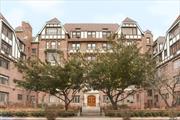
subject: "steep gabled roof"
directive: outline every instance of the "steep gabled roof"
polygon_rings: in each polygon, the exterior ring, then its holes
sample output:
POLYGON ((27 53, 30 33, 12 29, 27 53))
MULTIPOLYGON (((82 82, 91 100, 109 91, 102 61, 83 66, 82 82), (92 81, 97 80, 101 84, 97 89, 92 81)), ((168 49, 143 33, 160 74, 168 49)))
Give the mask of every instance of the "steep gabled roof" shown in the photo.
POLYGON ((180 14, 176 19, 168 30, 169 31, 172 29, 175 24, 177 24, 178 21, 180 21, 180 14))
POLYGON ((46 22, 48 24, 60 24, 61 22, 56 18, 54 18, 46 22))
POLYGON ((0 19, 2 19, 5 23, 6 21, 6 25, 7 23, 11 28, 12 26, 10 24, 2 14, 0 11, 0 19))
POLYGON ((132 19, 128 17, 127 17, 121 22, 126 23, 135 23, 137 22, 132 19))

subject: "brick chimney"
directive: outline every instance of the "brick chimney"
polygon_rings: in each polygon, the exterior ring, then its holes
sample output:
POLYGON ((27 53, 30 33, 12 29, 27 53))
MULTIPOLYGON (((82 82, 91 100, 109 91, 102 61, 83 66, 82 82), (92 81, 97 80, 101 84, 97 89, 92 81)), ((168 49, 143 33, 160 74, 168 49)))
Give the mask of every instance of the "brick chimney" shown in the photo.
POLYGON ((25 51, 27 58, 30 57, 31 46, 32 36, 32 28, 30 24, 28 22, 22 21, 21 26, 16 27, 15 30, 17 37, 19 37, 24 43, 26 47, 25 51))

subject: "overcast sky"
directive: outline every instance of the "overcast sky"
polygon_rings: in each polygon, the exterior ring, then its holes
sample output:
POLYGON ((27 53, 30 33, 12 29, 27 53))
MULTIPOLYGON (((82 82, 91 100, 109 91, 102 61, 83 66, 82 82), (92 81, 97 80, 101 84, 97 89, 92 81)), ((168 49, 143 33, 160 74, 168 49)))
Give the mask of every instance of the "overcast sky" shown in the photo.
POLYGON ((151 30, 154 35, 154 40, 157 36, 164 35, 169 27, 172 23, 177 17, 180 13, 180 0, 0 0, 0 11, 13 27, 16 27, 21 24, 21 21, 28 21, 32 25, 33 29, 33 35, 36 35, 43 26, 45 22, 55 17, 56 17, 63 23, 99 23, 121 23, 121 21, 127 17, 131 18, 138 22, 139 26, 145 31, 147 29, 151 30))

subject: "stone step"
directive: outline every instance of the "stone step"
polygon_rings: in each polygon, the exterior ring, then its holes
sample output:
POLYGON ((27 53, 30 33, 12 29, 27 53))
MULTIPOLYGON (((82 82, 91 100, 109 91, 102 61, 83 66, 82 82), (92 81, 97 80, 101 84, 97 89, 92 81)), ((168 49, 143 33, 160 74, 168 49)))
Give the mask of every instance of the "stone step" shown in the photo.
POLYGON ((101 116, 100 112, 83 112, 82 111, 81 116, 101 116))
POLYGON ((100 107, 82 107, 82 111, 81 116, 100 116, 100 107))

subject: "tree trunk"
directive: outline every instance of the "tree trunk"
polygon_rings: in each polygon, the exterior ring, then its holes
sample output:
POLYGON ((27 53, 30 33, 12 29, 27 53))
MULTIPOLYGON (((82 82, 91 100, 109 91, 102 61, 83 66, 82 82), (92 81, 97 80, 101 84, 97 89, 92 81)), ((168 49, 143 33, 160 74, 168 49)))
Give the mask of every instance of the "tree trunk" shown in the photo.
POLYGON ((65 111, 67 111, 69 106, 69 102, 67 96, 63 96, 65 97, 65 102, 64 100, 65 104, 65 111))
POLYGON ((113 102, 112 105, 112 106, 114 110, 118 110, 117 102, 113 102))
POLYGON ((67 111, 69 106, 69 103, 65 103, 65 111, 67 111))
POLYGON ((113 101, 113 97, 109 94, 106 95, 109 97, 109 98, 112 105, 113 110, 117 110, 118 108, 117 103, 114 99, 113 101))
POLYGON ((35 103, 35 108, 39 107, 38 106, 38 104, 39 92, 36 92, 35 103))
POLYGON ((168 108, 170 108, 170 106, 166 98, 164 98, 163 93, 162 95, 161 90, 158 90, 159 93, 161 97, 165 103, 168 108))

